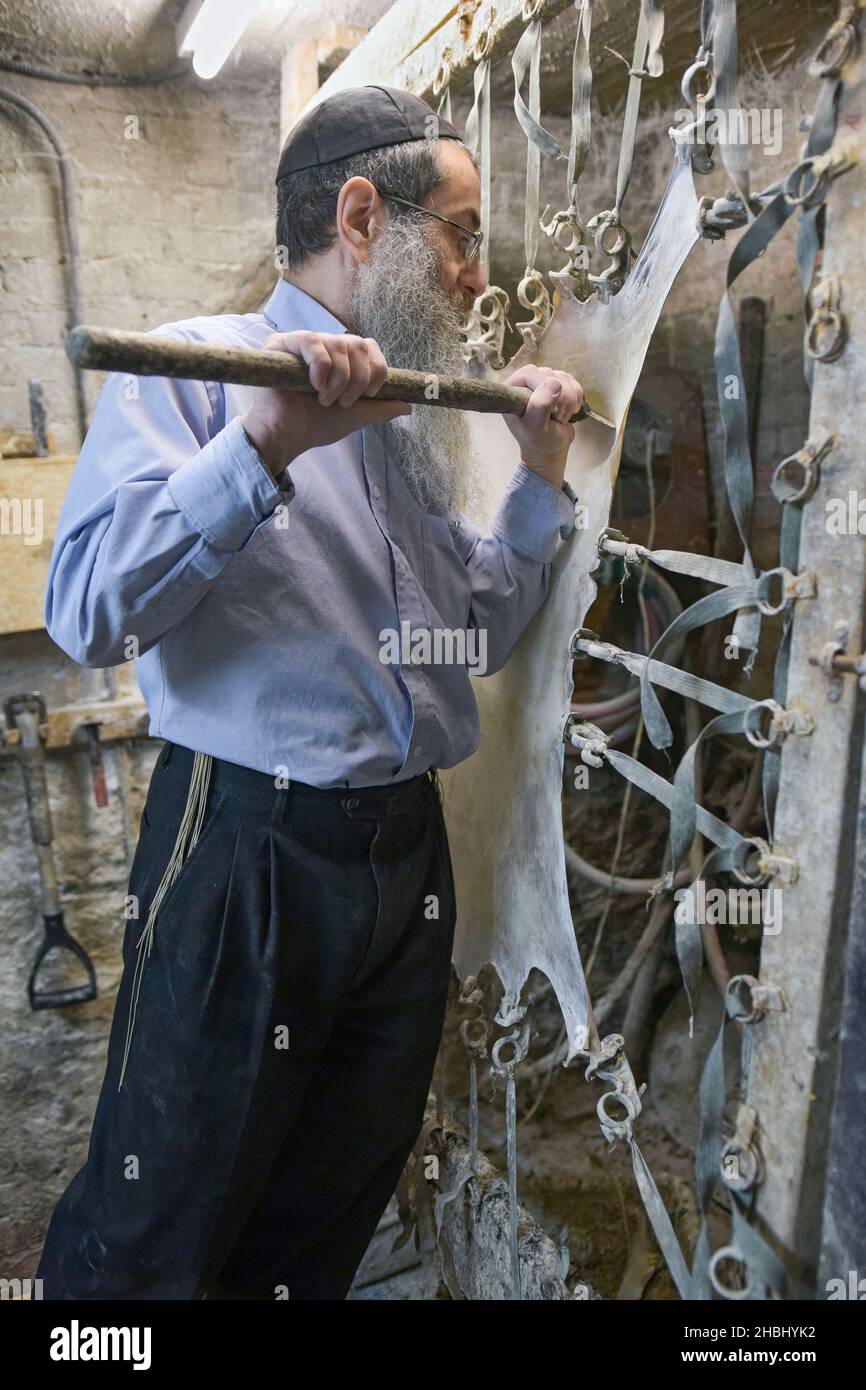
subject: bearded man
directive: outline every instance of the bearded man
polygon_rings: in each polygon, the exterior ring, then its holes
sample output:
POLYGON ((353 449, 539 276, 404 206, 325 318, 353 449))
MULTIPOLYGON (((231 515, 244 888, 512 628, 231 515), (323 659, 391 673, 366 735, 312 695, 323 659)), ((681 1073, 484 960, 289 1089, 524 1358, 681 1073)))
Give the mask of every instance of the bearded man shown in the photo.
POLYGON ((563 476, 582 388, 569 374, 528 366, 508 379, 533 391, 524 417, 508 419, 522 456, 487 537, 462 515, 473 486, 465 423, 459 412, 376 401, 388 364, 442 374, 460 371, 460 320, 486 286, 480 260, 478 167, 455 130, 409 93, 368 85, 323 101, 290 132, 278 168, 277 238, 282 275, 262 313, 194 318, 153 330, 188 340, 294 353, 306 360, 316 395, 157 378, 107 377, 69 487, 52 554, 44 614, 51 638, 82 666, 108 667, 134 657, 153 735, 166 741, 152 774, 130 877, 123 968, 87 1161, 56 1204, 38 1270, 46 1299, 344 1299, 420 1130, 444 1019, 455 918, 454 884, 435 771, 469 757, 479 744, 478 714, 466 664, 382 658, 384 633, 453 630, 484 637, 485 671, 499 670, 546 594, 554 549, 573 527, 575 497, 563 476), (145 952, 141 927, 151 917, 156 927, 145 952))

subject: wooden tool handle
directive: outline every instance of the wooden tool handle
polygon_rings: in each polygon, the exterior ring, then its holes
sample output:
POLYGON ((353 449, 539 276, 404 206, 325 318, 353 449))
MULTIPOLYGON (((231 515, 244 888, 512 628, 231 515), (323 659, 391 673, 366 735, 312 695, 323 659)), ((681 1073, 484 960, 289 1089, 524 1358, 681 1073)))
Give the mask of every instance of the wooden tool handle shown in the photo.
MULTIPOLYGON (((291 354, 272 350, 231 348, 79 324, 67 335, 66 354, 78 367, 178 378, 184 378, 254 386, 269 386, 315 394, 305 361, 291 354)), ((506 386, 495 382, 391 368, 375 398, 417 404, 428 404, 487 413, 523 415, 532 392, 528 388, 506 386)), ((583 420, 590 412, 583 407, 570 419, 583 420)))

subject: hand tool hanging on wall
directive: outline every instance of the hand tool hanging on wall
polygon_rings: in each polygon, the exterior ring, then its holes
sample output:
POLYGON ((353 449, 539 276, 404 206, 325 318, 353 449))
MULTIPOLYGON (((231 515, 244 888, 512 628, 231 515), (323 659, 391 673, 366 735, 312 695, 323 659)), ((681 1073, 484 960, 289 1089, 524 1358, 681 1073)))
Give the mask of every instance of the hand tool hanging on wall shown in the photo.
POLYGON ((44 753, 39 730, 48 718, 45 703, 39 693, 27 693, 8 698, 4 703, 7 726, 19 731, 22 766, 31 832, 36 851, 41 884, 44 936, 28 979, 28 995, 32 1009, 58 1008, 87 1001, 96 997, 97 992, 94 966, 87 952, 67 931, 61 908, 55 867, 51 847, 53 837, 45 769, 44 753), (36 983, 40 966, 49 952, 54 948, 71 952, 83 965, 89 978, 86 984, 66 988, 37 990, 36 983))
MULTIPOLYGON (((292 354, 267 350, 227 348, 126 331, 79 325, 70 332, 66 341, 67 356, 77 367, 255 386, 269 386, 312 394, 317 394, 309 379, 307 363, 292 354)), ((507 386, 495 382, 391 368, 375 398, 489 413, 523 415, 531 395, 528 388, 507 386)), ((584 403, 570 420, 592 419, 612 429, 614 424, 584 403)))

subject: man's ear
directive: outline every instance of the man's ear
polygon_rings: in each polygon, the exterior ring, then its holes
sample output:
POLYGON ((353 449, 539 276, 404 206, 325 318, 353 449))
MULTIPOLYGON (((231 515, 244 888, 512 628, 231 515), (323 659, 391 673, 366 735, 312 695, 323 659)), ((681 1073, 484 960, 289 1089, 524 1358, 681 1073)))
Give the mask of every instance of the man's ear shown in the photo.
POLYGON ((366 261, 369 257, 372 243, 384 217, 384 206, 378 192, 370 181, 360 176, 353 176, 342 185, 338 198, 336 217, 337 237, 355 262, 366 261))

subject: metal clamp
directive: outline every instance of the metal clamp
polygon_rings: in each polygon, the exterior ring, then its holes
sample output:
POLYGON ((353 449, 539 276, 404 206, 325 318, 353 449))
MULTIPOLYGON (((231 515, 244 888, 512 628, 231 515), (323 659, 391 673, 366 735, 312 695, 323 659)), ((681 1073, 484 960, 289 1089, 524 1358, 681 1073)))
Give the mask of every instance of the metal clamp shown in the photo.
POLYGON ((745 711, 743 731, 746 738, 754 747, 761 749, 776 749, 790 733, 803 737, 814 731, 815 719, 805 711, 795 707, 786 710, 774 700, 769 698, 752 703, 745 711), (769 720, 765 722, 764 711, 769 715, 769 720))
POLYGON ((739 882, 750 887, 761 887, 768 881, 769 875, 761 865, 762 858, 770 852, 770 847, 765 840, 757 836, 743 837, 732 849, 731 871, 739 882))
POLYGON ((744 201, 732 190, 728 190, 725 196, 715 198, 708 196, 702 197, 698 204, 697 228, 701 236, 711 240, 722 240, 727 232, 745 225, 748 219, 744 201))
POLYGON ((857 10, 854 4, 844 3, 838 17, 831 25, 809 65, 808 72, 812 78, 832 78, 838 76, 842 68, 852 55, 856 47, 857 35, 855 24, 857 10))
POLYGON ((499 1038, 494 1044, 491 1051, 491 1072, 498 1076, 506 1078, 513 1074, 518 1064, 525 1059, 528 1053, 531 1024, 527 1020, 521 1028, 516 1028, 511 1032, 499 1038), (513 1055, 506 1059, 502 1059, 502 1050, 507 1047, 513 1047, 513 1055))
POLYGON ((770 880, 776 878, 789 885, 797 881, 799 874, 799 864, 797 860, 780 854, 768 847, 763 853, 759 853, 758 860, 758 868, 770 880))
POLYGON ((757 1286, 752 1286, 749 1268, 745 1257, 739 1247, 731 1244, 719 1248, 711 1257, 708 1266, 709 1279, 715 1291, 726 1300, 749 1300, 757 1295, 757 1286), (721 1262, 730 1261, 741 1265, 745 1272, 746 1282, 743 1288, 739 1289, 727 1283, 723 1283, 719 1275, 718 1268, 721 1262))
POLYGON ((841 300, 841 289, 838 277, 829 275, 815 285, 807 297, 809 319, 806 335, 806 351, 814 360, 828 363, 836 360, 841 354, 846 344, 848 335, 847 321, 840 308, 841 300), (826 343, 821 347, 822 336, 826 343))
POLYGON ((820 477, 820 462, 835 444, 835 437, 825 432, 822 438, 816 440, 810 439, 795 453, 782 460, 774 470, 770 484, 771 491, 779 504, 804 503, 813 493, 820 477))
POLYGON ((737 1192, 747 1192, 761 1182, 763 1175, 763 1162, 756 1144, 757 1128, 757 1111, 751 1105, 742 1104, 738 1111, 734 1136, 723 1147, 720 1159, 721 1176, 728 1188, 737 1192))
POLYGON ((466 1051, 480 1060, 487 1056, 487 1043, 490 1026, 484 1010, 485 997, 475 976, 467 976, 460 987, 459 996, 459 1007, 473 1010, 473 1015, 460 1021, 459 1030, 460 1037, 466 1051))
POLYGON ((768 1010, 784 1011, 786 1007, 784 996, 779 987, 763 983, 753 976, 739 975, 730 978, 725 993, 725 1006, 729 1017, 734 1021, 746 1024, 758 1022, 768 1010))
POLYGON ((493 47, 495 31, 495 27, 493 23, 495 11, 491 10, 488 19, 487 25, 480 31, 471 51, 472 60, 477 64, 489 59, 493 47))
POLYGON ((759 836, 744 837, 732 850, 731 871, 737 880, 748 887, 762 887, 772 879, 777 878, 788 884, 795 883, 799 875, 799 864, 797 860, 779 853, 759 836))
POLYGON ((645 1084, 638 1088, 624 1050, 624 1039, 622 1035, 611 1034, 601 1041, 599 1051, 587 1053, 589 1060, 585 1073, 586 1080, 600 1080, 610 1082, 614 1089, 603 1094, 599 1099, 596 1109, 603 1135, 610 1144, 621 1138, 631 1142, 633 1123, 642 1110, 641 1096, 646 1088, 645 1084), (611 1114, 607 1108, 611 1105, 620 1107, 625 1115, 611 1114))
POLYGON ((572 713, 566 716, 563 732, 563 740, 580 750, 580 755, 583 762, 593 767, 603 767, 610 737, 594 724, 578 720, 572 713))
POLYGON ((504 366, 503 346, 510 305, 509 295, 502 287, 489 285, 475 301, 462 326, 465 337, 462 348, 462 356, 466 362, 488 363, 493 368, 497 370, 504 366))
POLYGON ((590 654, 588 647, 595 645, 606 645, 595 631, 585 627, 581 627, 575 630, 570 640, 570 654, 575 660, 588 658, 590 654))
POLYGON ((453 56, 450 49, 446 49, 443 53, 438 64, 432 83, 432 92, 434 96, 439 96, 449 87, 452 77, 451 60, 453 56))
POLYGON ((841 621, 834 624, 832 639, 826 643, 818 656, 810 655, 808 659, 810 665, 819 667, 828 680, 827 698, 836 703, 842 696, 842 675, 853 674, 858 677, 860 690, 866 691, 866 652, 855 656, 847 654, 846 647, 849 635, 848 623, 841 621))
POLYGON ((712 55, 709 49, 701 45, 698 49, 695 60, 684 72, 681 82, 681 91, 685 102, 689 105, 706 104, 714 98, 716 86, 712 55), (708 78, 706 90, 699 92, 693 91, 695 80, 700 74, 708 78))
POLYGON ((525 1003, 521 1003, 520 991, 510 990, 504 990, 494 1021, 500 1027, 511 1027, 523 1020, 529 1008, 534 1002, 534 995, 528 991, 525 1003))
POLYGON ((567 208, 556 212, 545 222, 550 208, 547 204, 539 220, 539 230, 552 240, 558 249, 564 252, 568 258, 566 265, 548 272, 549 278, 580 300, 588 298, 591 293, 588 271, 585 230, 580 220, 576 204, 572 201, 567 208))
POLYGON ((831 180, 854 167, 857 162, 850 142, 843 141, 825 153, 804 158, 791 170, 784 183, 782 191, 786 201, 792 206, 808 210, 824 201, 831 180))
POLYGON ((611 209, 599 213, 588 222, 586 231, 594 237, 596 251, 611 258, 611 264, 598 276, 589 274, 589 284, 597 291, 599 301, 604 304, 623 287, 631 266, 632 254, 631 236, 622 223, 618 211, 611 209), (613 234, 613 244, 606 244, 609 233, 613 234))
MULTIPOLYGON (((600 535, 597 545, 597 552, 600 558, 609 557, 621 558, 624 562, 627 572, 630 567, 638 567, 646 560, 652 558, 652 552, 645 546, 632 542, 621 532, 612 528, 606 528, 600 535)), ((654 431, 651 437, 654 446, 658 432, 654 431)), ((670 436, 659 436, 663 444, 670 436)))
POLYGON ((521 306, 530 312, 531 318, 517 322, 515 326, 522 338, 524 345, 533 348, 537 345, 538 336, 543 332, 552 315, 552 305, 549 293, 540 272, 528 264, 517 288, 517 298, 521 306))
POLYGON ((759 596, 756 601, 758 609, 766 616, 774 616, 780 613, 795 599, 814 598, 817 592, 817 582, 815 574, 808 570, 796 575, 782 565, 760 573, 758 581, 759 596), (770 585, 777 576, 782 590, 778 603, 773 603, 770 598, 770 585))

